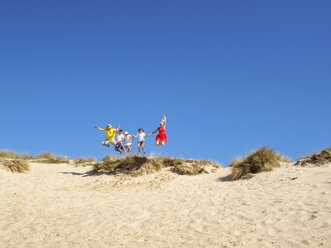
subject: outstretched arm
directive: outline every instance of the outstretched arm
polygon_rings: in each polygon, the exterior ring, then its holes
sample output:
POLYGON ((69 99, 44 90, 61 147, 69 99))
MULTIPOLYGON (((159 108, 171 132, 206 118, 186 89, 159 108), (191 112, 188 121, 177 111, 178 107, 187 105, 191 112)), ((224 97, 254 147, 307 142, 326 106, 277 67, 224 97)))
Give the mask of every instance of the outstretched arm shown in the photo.
POLYGON ((149 136, 155 134, 158 130, 157 128, 155 131, 151 133, 146 135, 147 136, 149 136))
POLYGON ((101 131, 104 131, 104 129, 102 129, 97 126, 94 127, 101 131))
POLYGON ((118 124, 117 127, 116 131, 118 134, 120 126, 118 124))

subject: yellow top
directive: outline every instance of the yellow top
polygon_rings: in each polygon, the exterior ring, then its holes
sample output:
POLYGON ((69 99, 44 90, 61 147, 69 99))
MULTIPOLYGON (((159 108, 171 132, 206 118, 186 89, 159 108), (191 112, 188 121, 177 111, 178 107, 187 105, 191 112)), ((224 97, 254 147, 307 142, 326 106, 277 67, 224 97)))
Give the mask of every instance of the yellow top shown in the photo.
POLYGON ((115 135, 117 130, 115 129, 104 129, 103 132, 104 130, 107 134, 107 138, 108 140, 112 140, 115 139, 115 135))

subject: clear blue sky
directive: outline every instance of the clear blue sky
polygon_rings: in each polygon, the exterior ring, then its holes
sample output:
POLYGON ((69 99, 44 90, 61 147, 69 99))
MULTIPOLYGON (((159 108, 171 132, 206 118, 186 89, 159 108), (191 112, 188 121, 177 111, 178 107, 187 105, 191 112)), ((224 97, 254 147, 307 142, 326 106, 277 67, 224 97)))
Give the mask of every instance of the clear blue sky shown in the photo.
POLYGON ((0 74, 1 94, 0 149, 8 149, 35 154, 44 151, 67 155, 72 158, 79 156, 102 158, 105 154, 115 153, 101 146, 106 134, 94 129, 95 124, 104 127, 109 123, 117 125, 131 133, 142 127, 149 133, 158 127, 163 112, 168 118, 167 134, 168 142, 164 148, 154 147, 154 136, 147 139, 146 149, 148 153, 215 160, 225 165, 235 156, 245 155, 253 149, 266 144, 295 160, 302 155, 312 153, 331 145, 331 1, 325 1, 164 1, 81 1, 1 1, 0 6, 0 74))

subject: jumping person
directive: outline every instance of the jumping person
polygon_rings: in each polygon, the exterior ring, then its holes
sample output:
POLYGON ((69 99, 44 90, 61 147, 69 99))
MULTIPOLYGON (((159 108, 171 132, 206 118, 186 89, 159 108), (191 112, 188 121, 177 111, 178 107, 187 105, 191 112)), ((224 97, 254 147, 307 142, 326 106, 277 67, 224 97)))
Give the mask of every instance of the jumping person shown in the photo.
POLYGON ((102 129, 97 126, 94 127, 98 129, 98 130, 106 132, 107 136, 106 140, 101 143, 103 144, 101 145, 106 146, 111 149, 109 143, 110 143, 115 146, 116 146, 115 135, 118 131, 119 130, 119 126, 117 126, 117 129, 112 128, 112 125, 110 124, 109 123, 105 129, 102 129))
POLYGON ((161 122, 160 123, 160 127, 155 130, 155 131, 148 135, 152 135, 155 134, 158 130, 159 132, 159 133, 156 137, 156 146, 159 146, 161 144, 163 147, 166 141, 167 143, 167 137, 165 133, 166 122, 166 118, 164 114, 163 113, 163 118, 161 122))
POLYGON ((131 148, 132 144, 132 140, 135 136, 132 134, 133 135, 129 135, 127 131, 124 132, 126 143, 124 146, 124 148, 126 148, 128 153, 132 151, 131 148))
POLYGON ((138 145, 137 143, 138 151, 138 155, 140 155, 140 147, 141 145, 144 155, 145 155, 144 145, 145 137, 149 136, 151 134, 147 135, 145 134, 143 129, 141 128, 139 129, 138 130, 139 133, 136 135, 134 135, 134 137, 138 137, 138 145))
POLYGON ((118 132, 117 138, 117 142, 115 146, 115 151, 116 151, 120 152, 120 156, 124 150, 124 154, 126 154, 126 152, 123 146, 123 143, 121 142, 125 141, 125 136, 124 138, 123 132, 124 131, 120 130, 118 132))

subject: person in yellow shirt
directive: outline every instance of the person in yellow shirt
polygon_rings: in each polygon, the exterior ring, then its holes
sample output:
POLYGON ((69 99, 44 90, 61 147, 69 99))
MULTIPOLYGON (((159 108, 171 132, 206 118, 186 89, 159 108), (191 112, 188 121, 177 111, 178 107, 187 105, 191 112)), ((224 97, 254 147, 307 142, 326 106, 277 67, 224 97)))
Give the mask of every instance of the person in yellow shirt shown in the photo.
POLYGON ((112 125, 110 124, 109 123, 105 129, 102 129, 97 126, 94 127, 98 129, 98 130, 106 132, 107 136, 106 140, 102 142, 102 146, 107 146, 109 149, 110 147, 109 143, 113 144, 115 147, 117 142, 115 140, 115 134, 118 133, 120 126, 117 126, 117 129, 112 128, 112 125))

